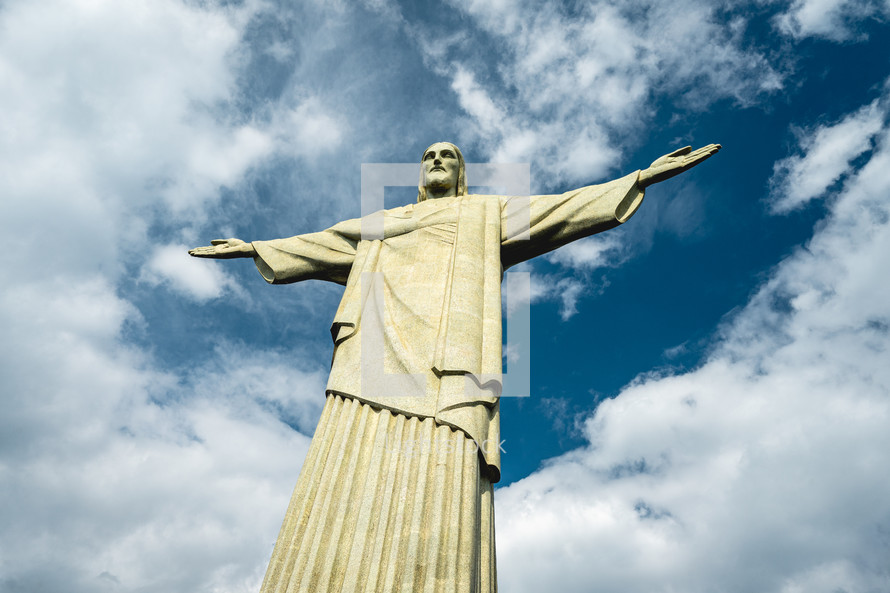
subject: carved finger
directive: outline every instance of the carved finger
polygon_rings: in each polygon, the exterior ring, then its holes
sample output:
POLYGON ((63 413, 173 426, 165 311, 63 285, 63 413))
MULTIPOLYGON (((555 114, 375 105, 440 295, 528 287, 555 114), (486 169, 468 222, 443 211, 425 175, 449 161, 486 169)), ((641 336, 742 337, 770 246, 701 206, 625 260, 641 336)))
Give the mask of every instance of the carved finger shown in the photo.
POLYGON ((720 148, 716 148, 716 145, 710 145, 699 149, 693 152, 686 157, 689 161, 699 162, 703 160, 708 158, 717 152, 720 148))
POLYGON ((211 240, 211 245, 222 245, 227 243, 229 241, 226 239, 217 239, 215 240, 211 240))
POLYGON ((672 152, 667 155, 669 157, 681 156, 687 154, 692 150, 692 146, 686 146, 672 152))
POLYGON ((718 144, 710 144, 695 151, 708 155, 706 156, 711 156, 719 151, 723 147, 718 144))
POLYGON ((701 153, 695 153, 688 156, 684 159, 683 165, 688 167, 696 164, 707 158, 708 158, 709 154, 701 153))

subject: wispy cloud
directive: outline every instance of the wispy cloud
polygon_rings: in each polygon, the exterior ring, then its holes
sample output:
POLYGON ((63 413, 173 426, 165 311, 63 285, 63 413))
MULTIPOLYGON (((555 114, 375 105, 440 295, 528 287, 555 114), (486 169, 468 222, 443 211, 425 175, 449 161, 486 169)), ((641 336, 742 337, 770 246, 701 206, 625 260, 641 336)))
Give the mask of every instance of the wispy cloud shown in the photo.
POLYGON ((771 185, 771 207, 774 212, 781 213, 793 210, 822 195, 849 170, 850 162, 872 148, 874 136, 882 129, 886 113, 879 101, 875 101, 846 116, 835 124, 818 126, 814 130, 801 131, 800 146, 803 154, 791 156, 776 163, 771 185))
POLYGON ((623 245, 614 235, 606 234, 586 238, 572 243, 552 252, 546 256, 549 261, 567 266, 576 269, 594 269, 611 265, 617 265, 621 263, 621 253, 623 245))
MULTIPOLYGON (((496 72, 482 80, 478 74, 488 70, 486 53, 454 48, 448 43, 423 43, 429 58, 452 76, 454 89, 477 130, 479 142, 488 149, 494 162, 536 162, 548 172, 548 185, 587 182, 600 178, 620 163, 623 152, 656 116, 653 93, 667 91, 684 96, 680 109, 701 109, 717 100, 729 98, 745 104, 781 88, 782 76, 758 50, 744 47, 738 24, 717 24, 713 7, 701 3, 653 2, 638 12, 603 1, 583 6, 572 15, 552 4, 543 7, 536 3, 456 2, 455 7, 473 18, 475 25, 490 35, 501 56, 496 72)), ((427 27, 426 34, 436 39, 438 33, 427 27)))

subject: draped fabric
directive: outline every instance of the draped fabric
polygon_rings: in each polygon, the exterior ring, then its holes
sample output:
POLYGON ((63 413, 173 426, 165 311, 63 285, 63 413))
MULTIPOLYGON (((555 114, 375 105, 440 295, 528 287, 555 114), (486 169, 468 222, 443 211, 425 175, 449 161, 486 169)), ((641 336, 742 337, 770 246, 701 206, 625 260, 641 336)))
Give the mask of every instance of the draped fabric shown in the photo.
POLYGON ((463 432, 437 423, 431 418, 418 418, 376 409, 355 399, 329 396, 295 489, 266 574, 261 593, 292 593, 334 591, 345 593, 445 593, 491 593, 496 592, 493 488, 483 472, 475 445, 463 432))
POLYGON ((493 489, 500 476, 499 388, 502 359, 500 282, 506 268, 586 236, 612 228, 626 221, 643 201, 637 172, 618 180, 557 195, 517 197, 471 195, 442 198, 376 213, 383 230, 372 239, 362 238, 363 219, 348 220, 317 233, 254 243, 257 269, 271 284, 323 278, 347 286, 331 329, 335 347, 326 404, 290 504, 263 585, 262 593, 456 592, 489 593, 496 590, 493 489))
POLYGON ((256 266, 270 283, 287 283, 310 279, 323 279, 347 285, 331 329, 336 347, 326 393, 343 395, 410 416, 433 417, 438 423, 458 428, 480 444, 489 477, 496 482, 500 473, 499 447, 485 445, 500 442, 498 400, 502 362, 500 281, 506 268, 586 236, 609 229, 626 221, 642 203, 643 191, 636 183, 639 171, 612 182, 582 188, 561 194, 521 197, 474 195, 441 198, 383 211, 362 219, 346 220, 324 231, 269 241, 254 241, 256 266), (380 230, 375 239, 363 239, 363 226, 380 230))

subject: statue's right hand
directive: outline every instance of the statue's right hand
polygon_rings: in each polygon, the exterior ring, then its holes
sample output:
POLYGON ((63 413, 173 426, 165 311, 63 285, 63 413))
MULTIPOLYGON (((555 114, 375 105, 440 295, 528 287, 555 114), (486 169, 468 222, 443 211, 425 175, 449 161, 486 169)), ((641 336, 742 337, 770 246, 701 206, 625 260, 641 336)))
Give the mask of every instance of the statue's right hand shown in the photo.
POLYGON ((221 240, 212 240, 210 246, 203 247, 199 247, 189 250, 189 254, 196 257, 224 259, 237 258, 255 257, 257 254, 251 243, 247 243, 239 239, 232 238, 221 240))

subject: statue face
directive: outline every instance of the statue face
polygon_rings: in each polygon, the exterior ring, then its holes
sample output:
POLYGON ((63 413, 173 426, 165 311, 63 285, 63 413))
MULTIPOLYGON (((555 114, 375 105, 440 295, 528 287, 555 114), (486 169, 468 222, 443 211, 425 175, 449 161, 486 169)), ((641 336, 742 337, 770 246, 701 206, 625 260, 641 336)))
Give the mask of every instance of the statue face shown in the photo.
POLYGON ((449 143, 436 143, 426 150, 422 158, 422 165, 424 173, 425 186, 439 194, 456 188, 458 183, 460 164, 456 152, 449 143))

